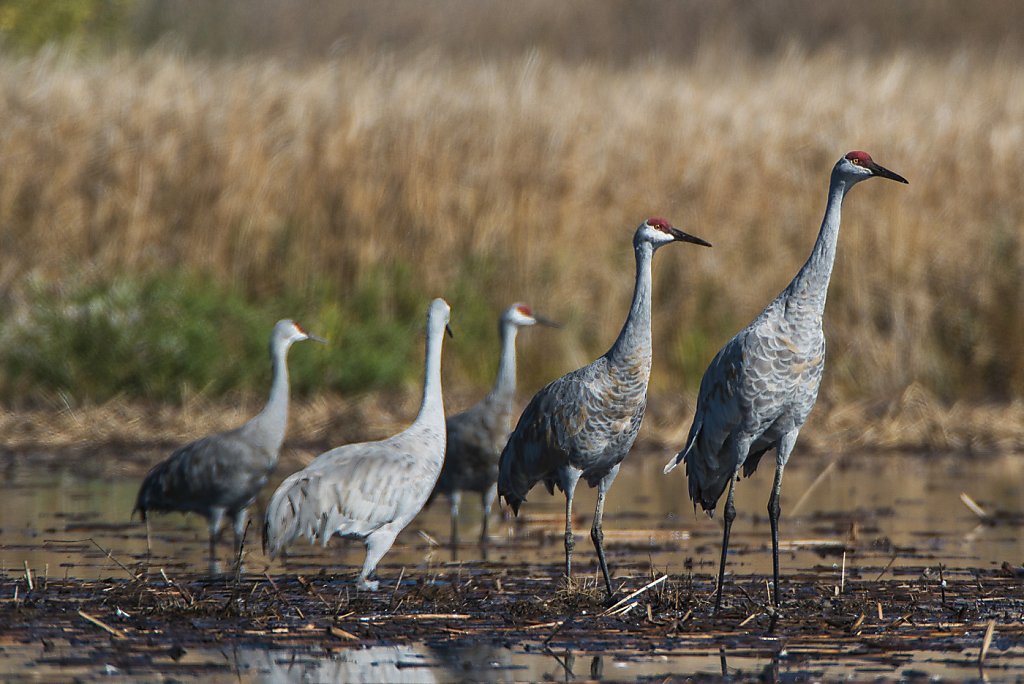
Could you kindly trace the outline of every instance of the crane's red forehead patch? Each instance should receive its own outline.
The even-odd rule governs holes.
[[[304,328],[297,322],[292,321],[294,326],[300,333],[304,334],[308,334]]]
[[[655,228],[664,232],[668,232],[668,230],[671,224],[669,223],[667,219],[660,217],[650,217],[646,222],[648,226]]]
[[[532,317],[532,310],[530,306],[525,304],[521,304],[517,306],[517,311],[523,315],[527,316]]]
[[[871,163],[872,159],[870,155],[866,152],[862,151],[852,151],[845,155],[846,159],[851,161],[856,160],[862,163]]]

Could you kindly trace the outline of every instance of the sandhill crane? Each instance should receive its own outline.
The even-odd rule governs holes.
[[[487,544],[489,512],[497,495],[498,458],[510,432],[514,398],[516,389],[516,339],[519,328],[539,324],[554,327],[559,325],[534,313],[528,305],[518,302],[505,310],[498,321],[501,344],[500,361],[496,380],[492,389],[479,403],[447,420],[447,444],[444,467],[427,504],[442,492],[449,498],[451,513],[451,543],[453,550],[458,544],[458,515],[462,491],[478,492],[482,498],[483,521],[480,541],[481,545]]]
[[[375,591],[379,582],[368,579],[379,561],[390,548],[398,534],[422,508],[440,473],[444,458],[446,433],[441,384],[441,356],[443,336],[448,329],[450,309],[444,299],[434,299],[428,310],[425,373],[421,406],[416,419],[405,431],[382,441],[344,445],[321,454],[305,468],[286,478],[274,493],[266,510],[263,543],[264,549],[273,559],[300,536],[306,536],[312,542],[318,538],[324,547],[333,535],[364,540],[367,553],[357,584],[360,589]]]
[[[322,338],[309,334],[297,323],[287,319],[276,322],[270,337],[269,346],[272,361],[273,377],[269,399],[261,412],[237,429],[208,436],[183,446],[152,468],[143,481],[138,493],[133,515],[137,510],[145,523],[149,512],[196,512],[209,520],[209,552],[211,563],[215,556],[215,545],[223,518],[226,514],[233,524],[236,550],[240,545],[247,518],[247,511],[276,465],[287,427],[289,385],[286,354],[293,343],[304,340],[326,342]]]
[[[788,286],[750,324],[724,345],[714,358],[702,378],[694,417],[685,447],[666,464],[666,473],[685,460],[690,499],[712,515],[724,489],[729,488],[725,509],[723,539],[715,605],[716,612],[720,609],[727,551],[731,526],[736,514],[733,499],[734,484],[742,468],[745,477],[754,473],[762,456],[770,449],[776,450],[776,470],[768,507],[772,536],[774,604],[779,605],[778,523],[783,472],[801,429],[815,402],[824,366],[825,341],[822,329],[822,317],[839,234],[842,202],[847,192],[858,182],[876,176],[907,183],[904,178],[876,164],[866,152],[852,151],[838,161],[832,171],[825,214],[812,254]]]
[[[710,244],[673,227],[664,218],[650,218],[637,228],[632,241],[636,262],[636,280],[631,308],[621,332],[609,351],[597,360],[550,383],[534,396],[522,414],[500,457],[498,490],[516,514],[530,489],[541,480],[552,495],[556,484],[566,495],[565,532],[566,578],[570,579],[574,542],[572,530],[572,504],[575,488],[581,476],[593,487],[597,486],[598,494],[591,533],[609,597],[613,592],[603,547],[602,520],[605,496],[635,440],[646,408],[646,394],[652,359],[651,322],[652,259],[657,248],[675,241],[683,241],[705,246]]]

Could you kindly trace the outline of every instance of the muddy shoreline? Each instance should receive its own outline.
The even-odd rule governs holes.
[[[318,654],[321,658],[352,649],[417,642],[457,649],[471,645],[547,653],[561,659],[567,653],[651,657],[679,652],[717,654],[723,659],[753,655],[791,668],[803,662],[838,661],[896,667],[910,660],[906,652],[926,653],[933,662],[963,665],[978,661],[987,628],[993,625],[986,660],[997,668],[1000,654],[1019,647],[1024,634],[1024,584],[1019,569],[981,571],[928,568],[860,568],[836,587],[832,568],[788,574],[783,579],[783,606],[777,613],[769,606],[764,575],[729,576],[724,608],[717,616],[712,611],[713,579],[703,574],[662,576],[634,567],[618,574],[616,600],[654,583],[630,600],[611,608],[593,582],[568,590],[556,568],[542,566],[474,563],[453,565],[429,573],[390,567],[383,569],[381,592],[355,592],[354,573],[282,574],[169,575],[151,567],[116,568],[122,576],[95,581],[34,577],[31,590],[25,573],[6,572],[0,579],[0,643],[39,647],[39,661],[53,668],[105,662],[122,674],[204,674],[191,663],[178,664],[190,650],[231,647]],[[48,658],[61,643],[73,644],[79,656]],[[586,667],[566,675],[587,677]]]

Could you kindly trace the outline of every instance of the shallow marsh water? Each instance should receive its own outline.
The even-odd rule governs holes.
[[[163,645],[112,653],[106,645],[90,651],[77,636],[27,638],[22,631],[0,632],[0,672],[54,678],[201,676],[212,681],[387,681],[639,679],[698,674],[792,678],[976,676],[981,633],[966,622],[951,641],[867,650],[825,639],[788,647],[786,635],[766,636],[763,614],[744,628],[737,627],[765,596],[764,578],[770,571],[770,548],[765,506],[772,473],[767,461],[753,478],[737,484],[737,510],[728,569],[737,576],[727,587],[727,601],[736,611],[731,632],[675,634],[669,642],[643,633],[617,639],[605,633],[564,629],[560,637],[541,643],[568,616],[539,609],[515,637],[495,640],[493,631],[460,634],[458,618],[440,619],[441,629],[390,632],[380,627],[343,639],[289,641],[277,632],[248,629],[226,638],[222,622],[209,643],[180,635]],[[825,597],[836,587],[867,586],[879,576],[933,582],[939,567],[968,586],[977,573],[997,573],[1004,562],[1019,568],[1024,555],[1019,523],[1024,506],[1022,459],[1014,454],[969,458],[948,454],[797,454],[786,471],[781,529],[783,589],[787,601],[804,601],[810,588]],[[0,591],[27,593],[26,566],[36,583],[117,593],[133,573],[190,584],[190,591],[222,591],[231,573],[207,581],[205,523],[200,517],[154,516],[148,554],[145,527],[129,517],[144,463],[162,458],[162,451],[128,457],[112,448],[81,457],[68,454],[6,454],[0,506]],[[377,615],[430,586],[472,592],[500,575],[508,586],[535,581],[517,600],[527,604],[555,591],[562,560],[562,497],[536,489],[517,520],[496,515],[486,564],[476,543],[480,506],[471,496],[463,499],[461,547],[454,562],[447,547],[448,509],[443,499],[427,510],[404,532],[378,571],[392,604],[362,606]],[[641,587],[652,577],[668,572],[680,586],[694,576],[704,600],[711,591],[720,541],[720,522],[695,514],[686,497],[683,473],[661,474],[666,454],[642,448],[629,458],[608,498],[605,528],[610,565],[625,594]],[[334,539],[327,549],[300,544],[285,561],[268,562],[259,550],[258,533],[251,530],[240,578],[256,587],[274,578],[282,585],[298,576],[323,578],[324,605],[350,595],[363,547]],[[596,583],[596,564],[588,536],[594,491],[580,491],[576,498],[577,566],[589,585]],[[1002,625],[987,672],[1013,677],[1024,675],[1024,653]],[[348,634],[370,624],[357,609],[341,623]],[[960,502],[966,492],[991,515],[985,523]],[[118,614],[103,601],[101,621],[118,629]],[[1012,596],[1003,617],[1018,623],[1024,615]],[[3,595],[6,606],[24,619],[28,606]],[[226,542],[220,546],[220,569],[233,569]],[[664,613],[648,615],[654,625],[682,617]],[[459,615],[473,600],[466,599],[440,616]],[[190,628],[202,635],[205,622],[192,620]],[[143,609],[127,609],[126,626]],[[423,610],[440,604],[432,593]],[[858,604],[845,610],[869,612]]]
[[[889,454],[845,454],[838,457],[797,455],[787,468],[782,500],[781,537],[783,571],[833,563],[839,568],[845,550],[847,569],[866,564],[922,565],[983,568],[1024,561],[1024,541],[1016,524],[986,525],[959,500],[964,492],[995,517],[1013,523],[1024,516],[1024,457],[1012,454],[970,459],[950,454]],[[20,571],[25,565],[54,576],[96,579],[117,570],[114,563],[97,545],[124,563],[147,560],[155,566],[190,572],[207,566],[205,519],[177,514],[151,516],[151,551],[147,553],[146,526],[130,516],[142,473],[125,465],[115,450],[82,457],[22,454],[6,456],[0,497],[0,570]],[[663,453],[642,449],[629,457],[609,495],[605,519],[606,542],[613,571],[616,561],[648,561],[658,570],[679,574],[688,560],[700,571],[712,572],[718,561],[721,523],[695,511],[686,496],[682,467],[666,476],[661,473]],[[493,511],[489,561],[562,563],[563,496],[534,488],[518,519]],[[729,572],[770,573],[770,543],[765,509],[773,465],[765,462],[753,478],[737,483],[737,518],[731,538]],[[299,542],[285,561],[270,562],[259,550],[259,509],[285,473],[280,471],[258,501],[247,540],[246,565],[250,571],[356,570],[363,559],[362,544],[333,539],[327,549]],[[425,568],[450,562],[448,504],[441,497],[404,531],[380,567],[382,578],[395,574],[404,566]],[[579,568],[597,569],[589,534],[595,491],[581,486],[574,504]],[[465,495],[462,507],[458,561],[479,560],[480,503],[475,496]],[[233,561],[226,530],[218,553],[223,565]],[[151,461],[159,460],[163,452],[152,452]]]

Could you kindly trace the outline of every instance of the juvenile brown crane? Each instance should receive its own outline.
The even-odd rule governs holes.
[[[603,546],[602,522],[605,496],[635,440],[645,412],[647,387],[652,363],[651,318],[652,264],[654,252],[662,246],[679,240],[709,247],[707,242],[673,227],[664,218],[650,218],[637,228],[632,240],[636,263],[636,280],[632,303],[625,323],[611,349],[597,360],[550,383],[534,396],[522,414],[500,457],[498,491],[517,514],[527,494],[537,482],[543,481],[550,494],[557,485],[566,496],[565,531],[566,577],[571,579],[571,565],[574,542],[572,528],[572,500],[577,483],[582,476],[598,493],[591,534],[609,597],[613,592]]]
[[[664,469],[666,473],[685,460],[689,497],[712,516],[722,494],[728,486],[715,610],[720,610],[730,530],[736,514],[733,498],[734,483],[742,470],[745,477],[754,473],[763,454],[774,448],[776,455],[776,470],[768,507],[772,539],[774,604],[779,605],[778,523],[783,472],[801,429],[815,403],[824,367],[825,349],[822,318],[837,246],[843,198],[856,183],[875,176],[907,183],[904,178],[876,164],[866,152],[852,151],[840,159],[832,169],[825,216],[810,257],[787,287],[750,324],[724,345],[711,362],[702,379],[695,414],[685,447],[670,460]]]

